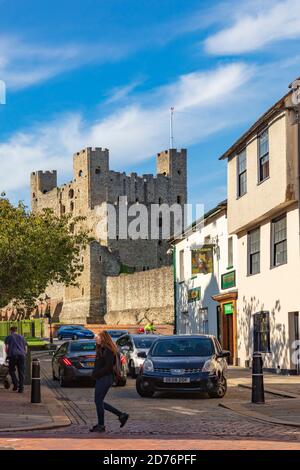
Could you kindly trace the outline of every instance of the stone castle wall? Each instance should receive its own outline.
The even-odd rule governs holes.
[[[72,287],[57,286],[50,289],[51,305],[61,304],[55,311],[59,312],[60,321],[67,323],[104,323],[108,310],[107,303],[110,299],[110,292],[107,288],[107,277],[119,275],[123,267],[132,269],[136,272],[141,272],[141,280],[145,271],[171,265],[172,260],[168,250],[168,241],[161,239],[124,239],[111,237],[104,231],[99,232],[99,227],[107,227],[106,213],[99,210],[102,205],[112,204],[116,210],[116,223],[119,228],[119,208],[124,202],[124,195],[127,199],[126,206],[129,210],[133,205],[138,209],[139,203],[147,205],[149,215],[153,204],[171,206],[176,203],[183,206],[187,201],[187,185],[186,150],[170,149],[157,154],[157,175],[146,174],[139,176],[135,173],[127,174],[109,170],[109,153],[107,149],[89,147],[74,154],[73,161],[73,178],[71,182],[57,187],[57,171],[38,171],[31,174],[31,205],[33,211],[40,211],[44,208],[51,208],[58,217],[67,214],[86,217],[84,221],[76,222],[83,228],[89,231],[89,235],[95,240],[82,254],[84,269],[78,280],[78,286]],[[119,297],[119,307],[113,311],[123,311],[127,309],[128,299]],[[136,319],[147,313],[146,303],[144,307],[137,306]],[[163,305],[165,318],[168,318],[168,306]],[[160,221],[157,215],[157,227],[160,232]],[[148,236],[150,235],[151,225],[149,218],[148,229]],[[158,303],[150,309],[159,308]],[[73,228],[76,233],[78,225]],[[129,292],[132,287],[128,284]],[[164,279],[159,276],[163,284]],[[129,310],[136,308],[129,306]]]
[[[174,290],[173,267],[169,266],[138,273],[130,274],[123,274],[118,277],[107,277],[107,312],[105,316],[105,323],[118,325],[119,324],[143,325],[153,319],[155,324],[173,324],[174,320]]]

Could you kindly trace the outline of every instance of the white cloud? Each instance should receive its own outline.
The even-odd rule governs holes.
[[[261,2],[247,2],[237,9],[234,15],[234,23],[207,38],[204,44],[206,52],[216,55],[233,55],[246,53],[258,50],[273,43],[284,40],[292,40],[300,37],[300,4],[299,0],[272,1],[268,0]]]
[[[0,35],[0,78],[6,82],[7,90],[18,90],[44,81],[64,72],[94,61],[99,63],[106,62],[110,62],[124,56],[128,51],[125,46],[119,47],[107,44],[62,44],[59,46],[39,46],[35,44],[26,42],[22,39],[14,36]]]
[[[61,173],[69,175],[72,163],[71,154],[86,146],[102,146],[110,149],[112,166],[121,170],[128,165],[137,164],[169,146],[169,106],[175,106],[175,144],[180,147],[193,144],[208,136],[241,120],[232,106],[235,102],[243,99],[245,84],[252,78],[253,70],[240,62],[223,66],[208,72],[197,72],[182,76],[173,84],[161,87],[139,97],[139,100],[110,114],[99,121],[89,124],[78,114],[64,116],[57,120],[11,136],[9,140],[0,144],[0,160],[1,164],[0,191],[15,191],[28,187],[30,171],[41,169],[56,169]]]

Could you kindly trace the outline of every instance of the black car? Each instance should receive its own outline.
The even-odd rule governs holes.
[[[230,356],[230,351],[223,351],[218,341],[214,336],[204,335],[176,335],[161,337],[154,342],[142,367],[139,375],[136,380],[136,389],[139,395],[143,397],[152,397],[155,392],[177,392],[181,391],[186,392],[207,392],[211,398],[221,398],[225,395],[227,388],[227,364],[226,357]]]
[[[92,376],[96,355],[96,344],[95,340],[77,340],[63,343],[53,355],[52,362],[52,374],[54,380],[59,380],[61,386],[65,387],[80,380],[81,381],[93,381]],[[125,386],[127,373],[126,362],[125,358],[121,357],[122,375],[118,382],[113,385],[117,386]]]

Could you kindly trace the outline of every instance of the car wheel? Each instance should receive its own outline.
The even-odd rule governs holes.
[[[135,366],[133,361],[131,360],[129,364],[129,373],[132,378],[136,378],[137,376]]]
[[[77,340],[78,338],[78,336],[77,335],[73,335],[72,338],[73,340]]]
[[[141,377],[137,377],[136,382],[136,390],[139,395],[144,398],[149,398],[153,397],[154,393],[154,391],[147,389],[144,388],[143,383],[141,379]]]
[[[222,375],[221,375],[218,380],[217,384],[212,390],[208,392],[209,397],[212,398],[219,398],[219,399],[224,397],[226,393],[227,389],[227,382],[226,378]]]
[[[65,378],[61,370],[59,372],[59,382],[61,387],[67,387],[68,385],[68,383]]]

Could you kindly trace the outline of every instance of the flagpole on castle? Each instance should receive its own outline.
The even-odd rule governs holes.
[[[173,149],[174,144],[173,127],[173,121],[174,107],[171,107],[170,110],[170,149]]]

